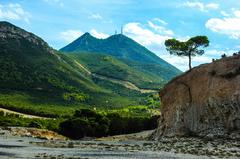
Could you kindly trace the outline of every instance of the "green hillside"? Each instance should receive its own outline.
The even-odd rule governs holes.
[[[1,107],[28,109],[29,110],[40,111],[52,113],[56,112],[63,113],[81,107],[121,107],[131,105],[143,104],[147,96],[146,94],[142,94],[138,91],[129,89],[120,84],[92,76],[86,73],[84,69],[78,66],[78,63],[70,57],[59,52],[49,47],[47,43],[40,38],[24,30],[6,22],[0,22],[0,87],[0,103]],[[59,107],[65,109],[55,109],[55,107]],[[122,70],[127,66],[123,66]],[[120,63],[119,65],[124,65]]]
[[[108,77],[125,81],[128,81],[140,88],[145,88],[158,90],[165,82],[165,80],[160,77],[154,76],[147,72],[142,71],[138,71],[140,70],[133,67],[131,67],[125,63],[118,59],[112,56],[101,54],[95,54],[87,52],[81,52],[77,54],[75,53],[65,54],[68,56],[76,60],[82,64],[92,72],[92,73],[105,76]]]
[[[67,53],[65,54],[71,53],[80,54],[84,52],[90,52],[95,55],[98,54],[102,54],[109,55],[116,58],[123,64],[123,63],[133,70],[137,71],[140,76],[139,72],[149,78],[153,81],[158,81],[162,80],[161,83],[165,83],[182,72],[173,66],[160,58],[150,51],[133,40],[121,34],[111,36],[106,39],[98,39],[92,36],[88,33],[86,33],[71,43],[60,50],[61,51]],[[149,86],[145,87],[146,85],[142,88],[152,88],[157,85],[152,85],[153,87]],[[90,65],[90,69],[94,69],[94,66]],[[108,69],[112,69],[109,67],[104,70]],[[91,63],[89,59],[88,62]]]

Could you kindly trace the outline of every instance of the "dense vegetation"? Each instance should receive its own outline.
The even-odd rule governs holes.
[[[63,117],[68,116],[73,114],[76,109],[85,108],[96,108],[99,110],[120,110],[126,108],[130,105],[137,105],[135,104],[128,104],[128,101],[123,101],[122,98],[117,98],[109,96],[98,99],[94,102],[100,102],[104,103],[101,105],[89,104],[90,105],[82,104],[77,103],[79,102],[72,101],[64,102],[66,101],[59,100],[58,96],[54,96],[53,94],[48,94],[43,92],[33,91],[29,92],[9,91],[4,91],[2,90],[0,94],[0,107],[9,109],[15,111],[33,115],[48,117]],[[156,94],[147,96],[145,95],[138,99],[137,97],[131,98],[141,103],[137,100],[144,99],[141,104],[146,106],[150,109],[155,109],[159,108],[159,99]],[[126,103],[125,106],[120,107],[110,102],[111,100],[116,102],[122,102]],[[124,95],[132,94],[126,89]],[[100,101],[103,100],[105,101]]]
[[[157,127],[158,113],[148,112],[150,110],[145,106],[137,106],[125,108],[121,110],[101,111],[97,111],[93,109],[87,109],[85,108],[76,110],[73,115],[54,119],[44,119],[24,118],[19,115],[15,114],[11,114],[0,111],[0,126],[12,126],[31,127],[51,130],[59,133],[73,139],[79,139],[88,136],[96,137],[100,137],[110,135],[124,134],[138,132],[140,131],[153,129]]]
[[[146,72],[136,68],[136,69],[122,60],[121,60],[109,55],[100,54],[87,52],[81,52],[77,53],[73,53],[65,54],[68,56],[76,60],[80,63],[82,64],[93,73],[96,74],[101,75],[115,79],[123,80],[124,81],[128,81],[134,84],[139,88],[154,89],[161,87],[165,82],[165,81],[166,80],[159,76],[157,77],[146,71]]]
[[[94,111],[87,109],[83,109],[79,111],[76,111],[73,117],[65,121],[60,124],[60,132],[66,136],[76,139],[78,139],[87,136],[91,136],[98,137],[110,135],[124,134],[138,132],[144,130],[149,130],[153,129],[157,127],[157,122],[158,116],[147,117],[145,116],[138,117],[136,116],[128,117],[130,116],[122,116],[118,113],[108,113],[110,114],[102,113],[98,113]]]
[[[167,71],[171,74],[160,76],[161,71],[166,72],[166,70],[157,71],[158,67],[163,67],[159,64],[149,64],[148,66],[136,61],[132,61],[130,54],[126,52],[126,58],[122,59],[112,55],[106,55],[99,53],[90,53],[88,52],[76,54],[67,54],[61,53],[49,47],[47,43],[40,38],[7,22],[0,22],[0,103],[0,107],[23,113],[56,119],[30,119],[15,115],[0,113],[0,126],[18,126],[42,128],[59,132],[72,138],[80,138],[86,136],[101,136],[135,132],[156,127],[156,116],[159,115],[159,99],[157,93],[143,93],[107,79],[97,77],[90,74],[86,69],[90,70],[93,74],[97,74],[113,79],[131,82],[138,87],[157,90],[161,87],[167,79],[176,74],[177,70],[171,72],[171,68]],[[131,40],[120,37],[135,45],[135,53],[136,49],[145,49]],[[71,132],[77,132],[77,134],[71,134]],[[154,65],[157,69],[152,70]],[[164,66],[168,66],[165,62]]]
[[[143,104],[146,96],[137,91],[132,91],[128,89],[130,93],[126,94],[126,89],[121,85],[100,79],[93,78],[92,76],[88,75],[84,69],[78,66],[74,59],[59,53],[48,46],[43,40],[36,36],[10,24],[3,21],[0,25],[1,30],[0,33],[6,37],[0,39],[0,91],[0,104],[5,106],[18,107],[25,105],[26,107],[50,104],[51,105],[58,105],[62,106],[69,105],[76,106],[83,105],[103,107],[106,106],[106,101],[109,106],[118,107],[122,107],[128,105],[134,105]],[[15,96],[10,100],[5,100],[5,96]],[[21,103],[23,97],[25,103]],[[113,69],[112,71],[118,71]]]

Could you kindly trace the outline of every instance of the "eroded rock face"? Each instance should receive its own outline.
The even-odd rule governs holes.
[[[205,64],[195,68],[174,79],[163,88],[160,92],[160,96],[162,104],[162,115],[159,121],[159,126],[154,135],[156,139],[162,136],[187,136],[191,135],[213,137],[221,137],[240,138],[240,55],[236,55],[231,57],[225,58],[214,62],[210,64]]]

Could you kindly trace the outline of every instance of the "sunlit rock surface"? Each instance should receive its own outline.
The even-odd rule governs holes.
[[[240,138],[240,68],[240,55],[235,55],[218,60],[217,60],[209,64],[205,64],[195,68],[174,79],[170,82],[160,91],[160,95],[162,104],[162,116],[159,122],[159,126],[153,137],[157,139],[163,136],[188,136],[192,135],[208,137],[225,137],[234,139],[236,138]]]

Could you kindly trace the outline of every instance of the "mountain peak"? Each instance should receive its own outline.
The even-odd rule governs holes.
[[[74,41],[73,40],[73,44],[74,42],[77,43],[81,42],[80,43],[83,41],[88,41],[94,39],[98,39],[93,36],[88,32],[87,32],[85,33],[78,38]]]
[[[24,31],[24,30],[6,21],[0,21],[0,28],[1,28],[0,32],[6,32],[4,31],[12,32],[17,30],[20,31]]]
[[[124,39],[122,38],[131,39],[123,34],[116,34],[114,35],[113,35],[107,38],[108,39],[114,38],[117,39]]]
[[[17,44],[21,43],[26,42],[29,44],[25,44],[24,47],[30,46],[33,47],[33,46],[38,48],[39,49],[46,49],[47,51],[52,53],[53,50],[52,50],[44,40],[37,36],[32,33],[28,32],[25,30],[14,25],[10,23],[5,21],[1,21],[0,24],[0,36],[1,40],[9,43],[10,40],[11,38],[13,42],[14,40]]]
[[[80,35],[80,39],[82,37],[94,37],[88,32],[84,33],[81,37]]]
[[[29,32],[25,31],[25,30],[18,27],[10,23],[5,21],[1,21],[0,24],[0,34],[1,36],[6,38],[8,37],[23,38],[29,38],[40,39],[40,38]]]
[[[173,66],[162,59],[149,50],[132,39],[122,34],[116,34],[109,37],[105,39],[98,39],[92,36],[88,33],[86,33],[76,40],[61,49],[60,50],[60,51],[67,52],[91,52],[110,55],[113,56],[117,58],[126,59],[126,60],[138,62],[150,64],[158,64],[168,69],[172,70],[172,72],[177,73],[181,72]]]
[[[88,32],[85,33],[81,36],[75,40],[65,47],[61,49],[60,50],[60,51],[67,52],[74,50],[78,50],[79,48],[77,47],[82,46],[87,46],[86,48],[83,49],[88,49],[87,47],[90,46],[88,45],[92,43],[96,43],[101,39],[98,39],[93,36]]]
[[[14,26],[14,25],[6,21],[0,21],[0,27],[3,26]]]

